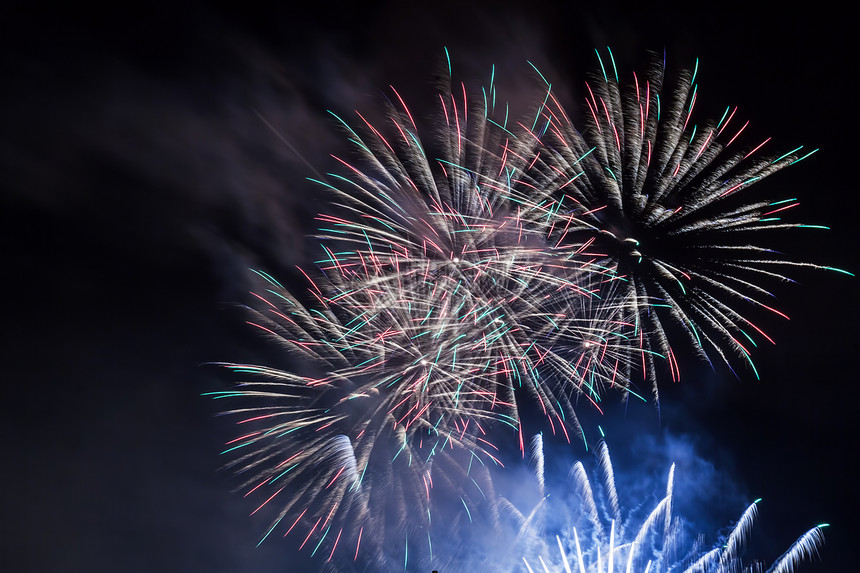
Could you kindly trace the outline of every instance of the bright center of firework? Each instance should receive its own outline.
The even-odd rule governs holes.
[[[633,238],[624,238],[623,242],[629,250],[628,254],[632,257],[639,259],[637,262],[641,262],[642,256],[641,252],[636,248],[640,245],[639,241]]]
[[[420,362],[420,363],[422,366],[426,366],[428,363],[429,362],[425,359],[421,359]]]
[[[454,257],[453,260],[454,263],[459,263],[460,261],[460,259],[458,257]]]

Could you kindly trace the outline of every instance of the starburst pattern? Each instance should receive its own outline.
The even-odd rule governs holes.
[[[592,264],[606,269],[617,282],[628,308],[627,319],[637,324],[648,365],[645,370],[654,375],[654,357],[665,358],[673,379],[679,378],[679,365],[670,340],[684,335],[703,358],[714,354],[731,366],[733,355],[742,356],[754,370],[752,348],[763,341],[774,341],[752,318],[759,310],[783,320],[787,314],[773,307],[773,295],[762,283],[789,280],[785,272],[792,267],[832,268],[793,261],[763,244],[770,231],[821,226],[793,223],[782,218],[799,203],[795,198],[767,199],[765,194],[773,191],[754,184],[816,152],[803,147],[769,154],[770,137],[745,147],[748,122],[742,122],[738,109],[729,107],[718,121],[696,122],[694,111],[698,96],[697,71],[680,73],[674,83],[666,79],[665,62],[659,61],[641,76],[634,73],[628,85],[621,84],[613,59],[608,73],[601,59],[602,74],[586,84],[586,118],[583,132],[576,127],[550,90],[533,132],[543,143],[544,153],[533,169],[540,171],[555,200],[570,213],[570,221],[559,238],[560,243],[579,245]]]

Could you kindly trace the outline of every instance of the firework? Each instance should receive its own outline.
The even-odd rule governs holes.
[[[797,151],[774,158],[757,158],[759,148],[725,156],[742,129],[724,145],[734,113],[702,128],[689,124],[696,92],[694,77],[685,77],[671,102],[661,104],[662,69],[653,71],[627,95],[609,76],[589,88],[592,119],[585,137],[574,128],[550,91],[532,122],[513,122],[496,110],[494,82],[470,100],[464,84],[442,91],[431,141],[422,140],[414,117],[395,89],[382,127],[360,115],[360,129],[338,118],[357,151],[357,162],[338,159],[342,170],[318,181],[335,199],[318,218],[324,255],[307,274],[308,290],[297,297],[263,271],[249,322],[285,351],[292,362],[286,370],[257,365],[224,364],[245,379],[236,389],[212,395],[242,405],[229,411],[243,430],[225,451],[246,495],[261,500],[254,511],[273,516],[264,536],[293,534],[313,553],[327,554],[327,561],[360,560],[378,567],[432,561],[433,513],[453,501],[457,517],[444,526],[447,537],[471,520],[476,509],[488,508],[492,525],[502,512],[519,522],[519,541],[529,541],[527,555],[550,555],[532,541],[540,538],[544,501],[526,516],[507,500],[495,505],[488,468],[500,465],[489,429],[505,425],[513,428],[525,457],[522,409],[526,403],[545,414],[549,431],[568,439],[581,433],[575,407],[580,400],[598,408],[608,388],[636,395],[630,376],[635,368],[654,379],[655,358],[665,358],[675,379],[679,371],[666,329],[686,332],[704,355],[711,349],[728,362],[730,350],[750,358],[741,337],[768,336],[745,317],[742,305],[770,310],[757,278],[784,278],[775,267],[797,265],[746,241],[750,232],[806,226],[780,222],[774,215],[794,204],[744,199],[748,185],[804,157]],[[607,449],[601,444],[601,466],[612,516],[608,527],[601,522],[591,485],[581,464],[572,473],[587,510],[586,549],[558,541],[562,561],[574,555],[585,573],[585,562],[644,566],[645,547],[659,549],[653,572],[676,559],[682,531],[671,511],[672,471],[665,498],[631,537],[623,526]],[[817,547],[821,540],[812,531],[781,561],[788,567]],[[720,563],[738,564],[735,549],[712,552]],[[535,466],[543,468],[542,446],[532,448]],[[709,552],[694,558],[709,564]],[[537,474],[544,497],[543,469]]]
[[[749,188],[766,177],[815,153],[802,147],[786,152],[768,153],[770,138],[742,148],[747,127],[736,108],[727,108],[719,121],[695,122],[694,109],[697,99],[696,71],[680,73],[673,89],[664,89],[665,64],[659,61],[641,77],[634,73],[628,86],[621,85],[613,58],[609,71],[600,60],[602,74],[586,85],[586,129],[580,133],[550,90],[532,133],[544,143],[541,159],[533,166],[532,177],[541,180],[559,211],[569,213],[571,222],[552,236],[560,244],[577,245],[595,267],[603,268],[628,306],[627,320],[636,323],[640,346],[651,351],[643,353],[643,371],[654,375],[654,357],[665,358],[674,380],[680,373],[670,339],[684,335],[704,358],[713,352],[729,365],[733,355],[741,356],[754,368],[750,352],[760,341],[773,339],[747,316],[759,309],[787,319],[769,300],[774,296],[760,284],[764,280],[788,280],[783,271],[790,267],[831,268],[791,261],[755,240],[767,231],[817,227],[782,220],[788,211],[799,204],[794,198],[767,199]]]
[[[470,103],[465,86],[440,96],[440,114],[433,144],[424,146],[412,114],[394,89],[386,128],[378,128],[360,116],[365,129],[354,129],[341,120],[358,152],[360,168],[341,160],[347,175],[330,174],[332,183],[321,183],[334,192],[340,213],[319,215],[324,224],[319,236],[327,242],[326,258],[317,262],[340,297],[369,290],[385,310],[393,304],[425,328],[411,334],[424,346],[409,355],[457,379],[457,389],[446,384],[442,390],[458,397],[472,386],[471,396],[484,395],[484,414],[520,428],[519,404],[525,395],[546,414],[552,432],[579,432],[573,400],[583,397],[597,406],[607,386],[627,387],[626,370],[638,359],[634,323],[623,320],[625,294],[606,298],[604,273],[591,267],[576,248],[548,241],[553,234],[571,224],[570,216],[559,212],[558,203],[548,199],[546,184],[527,175],[540,154],[535,138],[517,137],[525,128],[494,117],[495,89],[491,80],[482,97]]]
[[[669,468],[665,492],[654,507],[640,521],[624,514],[616,485],[612,462],[605,441],[596,447],[597,479],[591,479],[582,462],[573,463],[568,476],[576,502],[562,508],[545,492],[543,440],[538,436],[532,442],[532,457],[539,498],[538,503],[526,514],[502,498],[501,503],[516,525],[516,546],[525,554],[517,565],[509,565],[499,570],[528,572],[575,571],[580,573],[612,571],[657,573],[667,571],[699,572],[764,571],[761,562],[745,562],[743,555],[758,509],[758,500],[747,507],[729,533],[711,548],[704,547],[701,536],[692,543],[688,543],[684,522],[673,514],[675,464]],[[813,528],[800,537],[767,571],[787,573],[793,571],[804,561],[816,556],[823,541],[822,529],[826,524]]]
[[[275,516],[261,540],[275,533],[296,536],[313,554],[322,547],[330,561],[340,546],[337,562],[347,555],[381,567],[389,558],[406,559],[411,535],[413,559],[432,554],[431,526],[434,503],[440,499],[458,499],[466,516],[485,498],[487,464],[497,464],[492,443],[485,436],[486,413],[483,407],[486,392],[479,378],[452,374],[450,368],[475,369],[467,353],[461,356],[459,364],[436,368],[428,362],[424,339],[438,334],[445,343],[449,319],[443,311],[429,318],[428,309],[437,310],[433,300],[409,308],[375,288],[339,296],[336,307],[320,295],[318,308],[305,306],[268,275],[261,273],[267,282],[259,295],[262,309],[252,310],[250,322],[297,360],[294,370],[281,370],[257,365],[222,364],[247,379],[234,390],[211,393],[216,399],[241,400],[243,407],[225,412],[236,417],[243,432],[224,452],[235,458],[227,466],[243,479],[238,489],[262,501],[253,513],[272,505]]]

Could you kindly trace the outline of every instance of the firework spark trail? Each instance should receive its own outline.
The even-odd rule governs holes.
[[[828,524],[822,524],[811,529],[798,539],[786,553],[781,556],[778,560],[768,571],[768,573],[791,573],[803,560],[810,559],[817,556],[819,548],[823,543],[824,540],[821,528]]]
[[[544,458],[543,439],[542,434],[536,434],[532,440],[531,445],[531,459],[538,482],[539,494],[542,499],[545,495],[545,471]]]
[[[664,90],[664,62],[657,63],[643,76],[634,74],[629,86],[620,85],[613,58],[610,72],[600,60],[602,75],[586,85],[587,129],[580,133],[550,90],[533,133],[545,146],[530,175],[544,183],[547,195],[566,205],[571,223],[558,235],[560,244],[578,245],[621,286],[628,312],[625,319],[644,331],[645,365],[654,381],[655,357],[667,361],[673,380],[679,375],[666,322],[677,325],[703,358],[713,351],[731,367],[731,354],[742,358],[755,370],[750,354],[759,339],[774,342],[748,315],[761,310],[787,318],[767,300],[774,296],[759,284],[762,279],[789,280],[782,270],[793,267],[834,268],[791,261],[770,249],[752,243],[758,231],[818,227],[783,221],[783,212],[798,205],[796,199],[768,200],[747,191],[750,186],[816,152],[800,147],[789,152],[766,154],[769,138],[752,148],[740,149],[736,139],[747,127],[735,118],[737,110],[728,108],[720,120],[694,124],[693,111],[698,91],[695,74],[681,72],[674,90]]]
[[[604,487],[595,490],[581,462],[576,462],[571,471],[574,491],[579,492],[579,503],[564,507],[547,503],[548,496],[542,493],[540,502],[526,517],[505,499],[509,515],[516,515],[517,545],[527,555],[513,560],[515,564],[501,565],[499,570],[512,571],[533,570],[531,564],[537,561],[547,573],[571,571],[570,563],[576,563],[581,573],[641,572],[658,573],[670,571],[709,573],[736,571],[750,572],[763,570],[762,562],[746,562],[743,558],[743,547],[749,538],[760,500],[756,500],[745,510],[725,539],[720,541],[711,549],[703,549],[697,539],[690,545],[685,539],[681,518],[672,515],[675,469],[674,463],[669,472],[665,495],[637,527],[631,515],[623,519],[614,485],[608,447],[602,441],[595,450],[599,481]],[[767,571],[789,573],[806,561],[816,556],[823,541],[822,524],[805,533]],[[543,448],[543,440],[532,440],[532,448]],[[551,514],[556,521],[550,528],[544,521]],[[542,453],[532,452],[533,458],[542,458]],[[563,524],[558,525],[559,516],[564,516]],[[671,525],[660,528],[661,521]],[[540,476],[536,476],[541,491]],[[576,516],[586,517],[584,522]]]

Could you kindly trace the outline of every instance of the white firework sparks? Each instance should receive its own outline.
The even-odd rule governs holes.
[[[576,462],[569,471],[570,487],[575,493],[578,505],[570,507],[559,507],[552,497],[542,493],[540,501],[529,513],[522,513],[509,502],[502,500],[503,507],[515,517],[518,532],[516,546],[525,553],[519,565],[505,564],[499,570],[549,573],[617,573],[660,573],[669,572],[700,573],[759,572],[765,570],[761,562],[744,560],[744,550],[755,520],[759,500],[748,506],[726,537],[709,549],[703,547],[701,540],[689,543],[686,539],[682,520],[673,514],[675,464],[670,467],[664,495],[641,522],[625,516],[620,503],[608,448],[603,441],[596,447],[598,486],[589,477],[582,462]],[[823,541],[822,524],[802,535],[767,571],[789,573],[816,555]],[[551,518],[557,521],[563,515],[563,524],[552,526],[556,533],[548,534],[546,522]],[[536,471],[539,490],[543,493],[542,468]],[[533,440],[532,445],[534,449],[543,447],[542,440]],[[543,453],[533,452],[533,458],[543,461]]]

